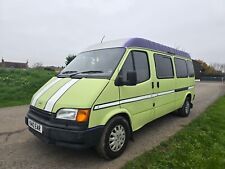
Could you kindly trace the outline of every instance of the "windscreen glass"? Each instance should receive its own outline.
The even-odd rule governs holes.
[[[78,54],[74,59],[58,76],[65,77],[90,77],[99,78],[97,77],[104,78],[110,78],[117,66],[119,62],[125,51],[125,48],[112,48],[108,49],[103,49],[85,52]]]

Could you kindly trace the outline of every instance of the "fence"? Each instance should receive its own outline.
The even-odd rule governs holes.
[[[225,83],[225,77],[221,76],[204,76],[200,78],[200,81],[212,81]]]

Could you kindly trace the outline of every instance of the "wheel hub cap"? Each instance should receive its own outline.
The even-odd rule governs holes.
[[[110,134],[109,141],[109,146],[112,151],[116,152],[120,150],[123,146],[124,145],[126,136],[124,127],[122,125],[119,125],[115,126],[112,130]]]

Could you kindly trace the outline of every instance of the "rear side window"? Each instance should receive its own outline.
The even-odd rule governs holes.
[[[157,78],[161,79],[172,78],[174,77],[173,68],[172,61],[170,57],[162,55],[156,54],[154,56],[155,61],[156,71]]]
[[[189,77],[194,77],[195,75],[193,64],[191,61],[187,61],[188,73]]]
[[[175,58],[175,62],[176,74],[177,78],[183,78],[188,77],[188,73],[187,64],[185,60],[183,59]]]
[[[137,79],[138,83],[144,82],[150,78],[150,72],[148,58],[147,54],[145,52],[135,51],[131,51],[126,60],[120,73],[124,78],[125,81],[127,78],[127,72],[136,71],[137,75]]]

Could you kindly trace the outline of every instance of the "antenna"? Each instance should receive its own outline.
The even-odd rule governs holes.
[[[105,35],[104,35],[101,40],[101,44],[105,38]]]

